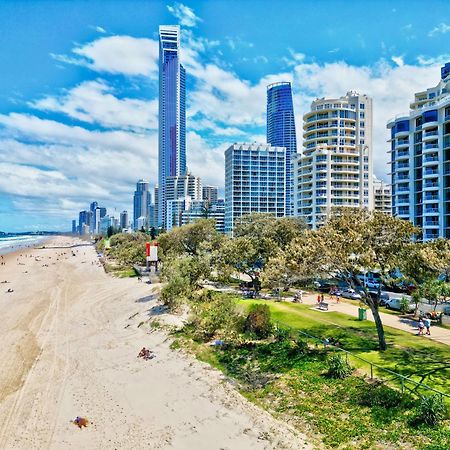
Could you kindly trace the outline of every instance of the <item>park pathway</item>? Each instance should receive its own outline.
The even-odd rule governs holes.
[[[413,334],[418,334],[418,325],[416,321],[407,318],[392,314],[384,313],[380,311],[381,319],[384,325],[394,328],[409,332]],[[358,306],[341,299],[340,303],[338,303],[328,295],[324,295],[324,300],[329,306],[329,311],[334,312],[338,312],[358,317]],[[432,326],[431,329],[431,336],[423,336],[423,338],[430,339],[450,346],[450,330],[442,327]],[[317,303],[317,294],[308,294],[303,295],[303,303],[312,305]],[[369,308],[367,310],[367,319],[373,322],[374,321],[373,316]],[[323,314],[327,314],[325,310]]]

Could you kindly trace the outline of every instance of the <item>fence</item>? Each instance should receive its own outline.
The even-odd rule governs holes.
[[[408,389],[410,393],[417,394],[419,388],[440,395],[446,402],[450,402],[450,395],[429,386],[423,383],[415,381],[407,376],[398,373],[378,365],[349,351],[330,343],[323,339],[317,337],[305,332],[294,328],[282,322],[275,321],[275,324],[281,328],[286,329],[292,333],[297,333],[313,340],[314,341],[323,345],[324,349],[332,349],[336,351],[344,352],[347,363],[350,357],[360,361],[366,364],[370,367],[370,379],[374,379],[374,368],[381,372],[388,373],[394,377],[389,380],[380,378],[385,382],[391,382],[391,383],[397,379],[400,380],[400,386],[402,394],[405,393],[405,389],[407,389],[407,384],[411,384],[415,386],[413,389]]]

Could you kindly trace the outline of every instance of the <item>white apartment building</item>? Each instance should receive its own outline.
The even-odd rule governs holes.
[[[399,115],[388,121],[387,126],[391,133],[390,143],[392,188],[392,210],[394,215],[410,221],[422,229],[423,234],[422,238],[426,241],[440,237],[450,238],[450,62],[441,67],[441,79],[436,86],[415,94],[414,100],[410,105],[410,113]]]
[[[391,188],[390,184],[378,179],[374,178],[373,182],[374,198],[374,210],[390,215],[392,214],[392,197]]]
[[[373,189],[372,130],[372,98],[350,91],[343,97],[335,99],[318,99],[312,102],[310,111],[303,115],[303,149],[294,158],[294,215],[303,218],[311,228],[315,229],[322,225],[333,209],[337,207],[363,207],[373,211],[374,206]]]
[[[178,211],[178,209],[184,202],[176,202],[180,199],[185,199],[188,197],[192,200],[202,200],[202,186],[201,179],[189,173],[188,175],[170,176],[166,178],[166,191],[165,189],[166,201],[165,230],[169,230],[174,226],[179,226],[181,220],[177,219],[174,223],[173,211]],[[169,206],[169,202],[173,202],[170,205],[170,211],[168,210]]]

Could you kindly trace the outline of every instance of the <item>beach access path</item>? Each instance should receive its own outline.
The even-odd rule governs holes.
[[[28,249],[5,255],[6,264],[0,267],[0,286],[0,449],[159,449],[200,450],[295,449],[310,448],[305,437],[286,424],[277,420],[242,397],[220,372],[172,348],[166,332],[139,325],[152,317],[162,321],[177,320],[172,316],[162,314],[151,286],[134,278],[115,278],[105,273],[92,246],[65,248],[78,242],[71,238],[59,237],[46,244],[47,249]],[[157,356],[147,362],[137,357],[138,351],[145,346]],[[77,416],[87,417],[91,423],[81,431],[71,421]]]

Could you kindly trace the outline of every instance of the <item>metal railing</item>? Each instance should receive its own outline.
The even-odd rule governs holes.
[[[403,395],[405,392],[406,384],[410,383],[416,387],[413,389],[408,389],[410,393],[417,395],[417,390],[420,388],[434,393],[440,395],[442,399],[446,398],[446,402],[450,402],[450,395],[429,386],[421,382],[416,381],[407,376],[398,373],[374,363],[366,359],[340,347],[332,344],[323,339],[300,330],[294,328],[289,325],[279,321],[274,321],[275,324],[281,328],[286,329],[292,333],[297,333],[307,337],[318,343],[322,344],[324,349],[331,349],[345,353],[347,363],[349,356],[369,365],[370,371],[370,380],[374,379],[374,367],[379,371],[387,373],[393,376],[393,378],[389,380],[380,378],[383,382],[388,382],[392,383],[395,379],[400,379],[400,389]],[[395,383],[393,387],[397,387]]]

